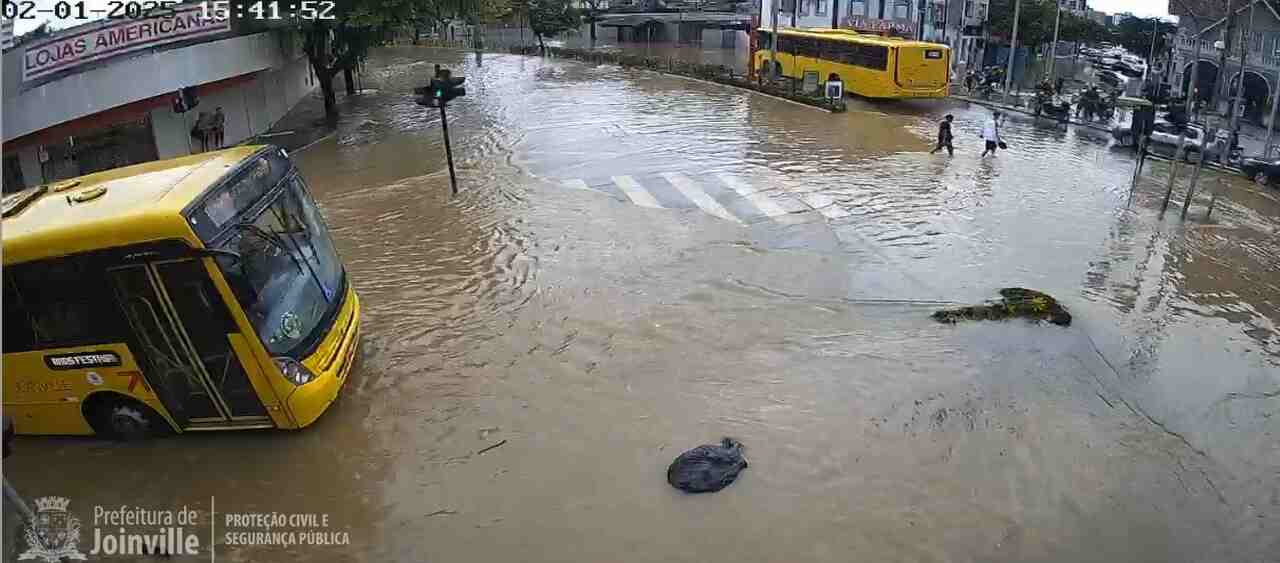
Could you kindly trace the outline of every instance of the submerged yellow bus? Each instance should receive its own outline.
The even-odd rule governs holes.
[[[360,332],[360,308],[326,226],[306,184],[284,150],[274,147],[242,147],[104,171],[7,195],[3,201],[3,408],[19,434],[94,434],[131,439],[157,433],[250,428],[302,428],[314,422],[336,398],[354,363]]]
[[[787,29],[779,31],[776,44],[772,33],[766,30],[757,30],[759,47],[754,54],[754,67],[769,75],[771,47],[774,47],[773,75],[802,80],[807,72],[816,72],[820,82],[825,82],[832,73],[839,76],[846,91],[868,98],[945,98],[949,92],[950,49],[947,45],[865,34],[839,29]]]

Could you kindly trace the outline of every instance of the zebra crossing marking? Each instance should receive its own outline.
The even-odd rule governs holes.
[[[664,208],[642,185],[630,176],[623,175],[610,177],[614,184],[635,204],[643,207],[656,208]]]
[[[569,178],[556,181],[560,186],[575,190],[583,190],[606,194],[638,206],[656,209],[697,209],[711,216],[742,225],[760,222],[791,224],[814,211],[826,219],[835,220],[851,216],[831,195],[815,192],[806,193],[795,191],[757,188],[755,179],[738,177],[726,172],[710,174],[714,179],[699,178],[684,172],[666,172],[638,177],[627,175],[620,175],[595,178]]]
[[[743,221],[731,213],[722,205],[705,192],[696,182],[683,174],[667,172],[662,174],[663,178],[673,185],[682,194],[705,212],[714,216],[736,223],[743,223]]]
[[[716,176],[722,183],[751,203],[767,217],[772,218],[790,213],[771,198],[761,193],[737,177],[721,173]]]

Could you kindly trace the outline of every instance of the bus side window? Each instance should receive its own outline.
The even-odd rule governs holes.
[[[31,350],[34,342],[34,336],[26,308],[18,294],[8,272],[3,276],[3,351],[8,352],[22,352]]]
[[[70,257],[8,267],[12,288],[6,287],[6,299],[11,288],[16,301],[25,309],[31,340],[30,349],[42,349],[77,346],[122,341],[123,338],[118,311],[114,309],[114,301],[102,271],[89,269],[84,258]]]

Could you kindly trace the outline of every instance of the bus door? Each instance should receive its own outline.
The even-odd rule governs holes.
[[[117,299],[132,329],[139,350],[132,350],[143,365],[145,377],[180,426],[195,429],[209,427],[271,425],[262,403],[247,376],[240,359],[231,346],[229,337],[240,332],[212,284],[201,259],[179,259],[118,267],[107,271]]]

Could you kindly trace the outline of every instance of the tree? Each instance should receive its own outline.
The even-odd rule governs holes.
[[[1056,9],[1052,0],[1021,0],[1018,17],[1018,44],[1028,46],[1039,46],[1051,41]],[[989,24],[992,34],[1008,39],[1011,35],[1016,0],[992,0],[989,7]]]
[[[1131,16],[1122,19],[1115,31],[1116,42],[1128,50],[1145,58],[1150,55],[1154,32],[1155,53],[1163,53],[1167,51],[1170,36],[1176,33],[1177,28],[1174,24],[1155,18],[1140,18]]]
[[[380,43],[397,23],[404,19],[409,6],[407,0],[336,0],[332,12],[334,19],[316,19],[300,20],[300,30],[303,40],[303,48],[318,80],[323,94],[326,117],[331,120],[336,120],[338,113],[333,85],[333,79],[340,70],[346,77],[348,93],[354,92],[350,73],[366,56],[370,47]]]
[[[526,4],[530,28],[538,40],[540,51],[545,52],[544,39],[553,37],[571,29],[576,29],[580,21],[579,15],[575,9],[571,7],[568,0],[520,0]]]
[[[1093,20],[1064,12],[1060,28],[1060,40],[1080,43],[1091,44],[1102,42],[1109,37],[1110,33],[1104,25]]]
[[[14,41],[14,46],[21,46],[32,41],[46,37],[52,34],[52,32],[49,27],[49,22],[46,21],[30,31],[27,32],[16,37]]]

